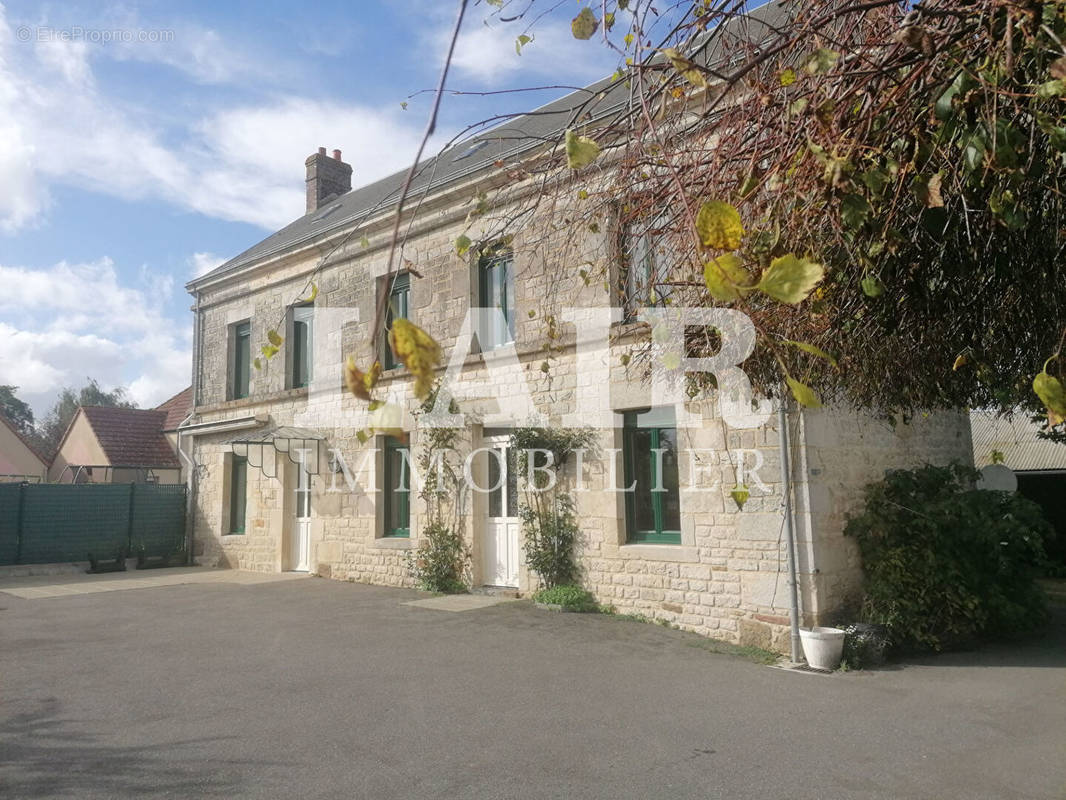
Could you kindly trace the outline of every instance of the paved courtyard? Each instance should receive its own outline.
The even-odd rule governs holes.
[[[1051,638],[941,657],[882,671],[816,676],[773,669],[702,648],[700,638],[619,618],[541,612],[522,601],[461,609],[407,604],[426,594],[309,578],[291,579],[203,572],[197,578],[152,582],[149,573],[99,578],[150,582],[135,589],[29,593],[25,588],[84,585],[84,579],[0,579],[0,796],[5,798],[220,797],[307,798],[813,798],[1066,798],[1066,625],[1060,615]]]

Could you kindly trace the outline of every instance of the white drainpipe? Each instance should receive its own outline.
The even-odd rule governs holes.
[[[789,449],[788,419],[786,409],[786,396],[782,388],[778,409],[779,449],[781,468],[781,476],[787,547],[787,558],[789,593],[789,606],[791,638],[791,661],[796,664],[801,661],[802,654],[799,630],[798,577],[794,523],[791,496],[791,480],[792,474]]]

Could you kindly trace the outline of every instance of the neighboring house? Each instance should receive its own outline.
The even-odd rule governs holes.
[[[48,473],[50,481],[62,483],[180,483],[182,479],[181,465],[171,438],[177,425],[187,414],[173,409],[140,409],[94,406],[85,406],[78,409],[62,439]]]
[[[508,428],[490,421],[498,398],[528,385],[535,408],[557,427],[616,411],[620,426],[596,429],[603,460],[586,468],[586,491],[575,493],[582,581],[602,604],[666,620],[700,633],[781,650],[788,648],[788,587],[776,414],[755,428],[726,427],[711,396],[684,403],[706,420],[699,428],[677,426],[674,405],[657,405],[637,376],[628,374],[622,356],[648,337],[648,325],[631,320],[644,300],[657,253],[651,224],[624,232],[610,219],[598,230],[553,232],[545,219],[528,219],[509,242],[459,256],[454,243],[461,234],[492,245],[491,220],[469,217],[473,198],[486,191],[490,203],[517,203],[544,184],[507,175],[513,165],[532,159],[574,118],[581,102],[593,123],[628,99],[614,92],[574,94],[444,152],[422,166],[413,184],[422,211],[407,235],[399,274],[386,281],[389,242],[403,173],[351,191],[351,166],[322,149],[307,159],[307,214],[187,287],[195,300],[194,417],[185,427],[194,461],[194,545],[200,562],[264,571],[304,570],[341,579],[410,586],[406,560],[417,547],[427,512],[405,476],[426,436],[415,424],[409,443],[380,435],[361,443],[366,404],[342,391],[342,356],[352,352],[364,367],[369,363],[372,324],[384,296],[389,319],[405,315],[436,338],[460,379],[457,403],[468,416],[458,446],[478,484],[496,490],[470,493],[462,526],[472,554],[473,583],[531,591],[536,579],[523,564],[514,459],[506,457]],[[842,533],[846,514],[887,468],[973,459],[966,414],[935,414],[893,427],[875,415],[846,410],[792,413],[792,473],[801,607],[805,624],[821,623],[856,596],[861,576],[857,548]],[[576,367],[580,354],[575,328],[562,322],[568,306],[616,311],[609,354],[594,381]],[[380,388],[410,413],[416,408],[407,371],[386,361]],[[729,496],[738,466],[752,494],[742,512]],[[254,363],[273,328],[285,339],[273,360]],[[579,265],[602,266],[610,282],[582,280]],[[464,328],[468,310],[477,306],[501,312]],[[547,372],[545,320],[559,320]],[[602,391],[593,405],[577,398],[591,384]],[[632,494],[611,489],[610,477],[636,485]],[[313,303],[306,300],[311,279],[319,289]],[[337,247],[324,269],[318,262]]]
[[[41,482],[47,479],[49,461],[43,453],[8,420],[0,414],[0,482]]]
[[[979,468],[997,462],[1011,469],[1017,478],[1019,493],[1041,505],[1058,535],[1058,542],[1053,545],[1051,554],[1066,565],[1066,445],[1039,437],[1040,425],[1031,421],[1029,412],[1019,411],[1009,419],[984,411],[972,411],[971,416],[974,464]]]

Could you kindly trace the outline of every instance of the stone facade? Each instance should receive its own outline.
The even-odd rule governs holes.
[[[333,472],[324,454],[312,479],[311,570],[327,577],[398,586],[411,585],[406,559],[419,542],[421,503],[412,503],[410,539],[382,537],[379,438],[361,445],[357,433],[367,424],[365,404],[341,391],[342,357],[351,352],[363,366],[372,360],[371,332],[387,266],[389,215],[373,217],[318,270],[328,239],[195,283],[201,342],[196,362],[196,424],[204,426],[192,439],[196,464],[195,537],[201,561],[266,572],[290,569],[296,467],[287,455],[270,452],[277,478],[249,468],[245,533],[228,536],[230,432],[212,433],[208,424],[268,417],[270,424],[316,429],[349,467],[348,475]],[[788,593],[776,414],[758,428],[733,429],[720,420],[713,397],[686,402],[683,407],[703,420],[698,427],[679,428],[681,544],[628,544],[622,492],[608,490],[615,458],[615,484],[619,485],[621,434],[609,426],[596,428],[601,457],[586,464],[583,491],[574,491],[581,531],[578,553],[584,584],[600,602],[728,641],[788,650]],[[469,227],[466,205],[477,187],[466,184],[427,200],[402,254],[421,274],[411,282],[410,318],[441,342],[446,363],[455,359],[464,389],[454,392],[466,419],[460,455],[481,446],[496,405],[493,395],[528,387],[535,407],[553,425],[572,425],[575,418],[594,421],[597,412],[645,408],[654,403],[635,368],[623,366],[622,356],[649,338],[646,326],[612,324],[610,350],[598,372],[578,368],[582,345],[576,327],[564,321],[566,307],[607,308],[616,305],[611,224],[578,236],[550,228],[516,233],[513,243],[516,317],[514,360],[506,353],[468,354],[463,324],[469,308],[478,304],[473,257],[457,255],[453,242],[463,232],[475,241],[488,235],[489,221]],[[896,428],[848,409],[791,414],[792,454],[803,620],[810,625],[826,621],[856,592],[860,573],[855,547],[842,536],[845,515],[860,499],[862,487],[893,466],[972,460],[968,417],[944,413]],[[230,400],[234,325],[249,320],[254,351],[272,328],[286,334],[286,308],[304,294],[311,278],[320,289],[315,302],[315,374],[310,389],[287,389],[287,348],[253,374],[248,398]],[[474,492],[465,498],[464,533],[473,554],[472,583],[484,584],[485,496]],[[403,368],[386,372],[380,384],[408,413],[412,452],[425,437],[414,421],[409,378]],[[741,512],[730,497],[739,466],[752,495]],[[522,566],[517,589],[527,593],[536,587],[535,578]],[[608,280],[586,280],[572,264],[587,264]],[[583,398],[600,391],[605,408],[590,406]]]

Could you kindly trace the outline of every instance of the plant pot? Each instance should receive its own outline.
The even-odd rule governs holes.
[[[836,670],[839,666],[841,661],[845,636],[845,632],[841,629],[829,627],[815,627],[811,629],[800,628],[799,632],[805,657],[809,666],[815,669],[830,671]]]

